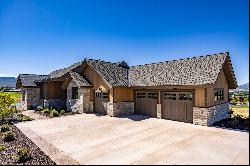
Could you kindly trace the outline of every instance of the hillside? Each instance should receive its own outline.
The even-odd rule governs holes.
[[[16,87],[16,78],[14,77],[0,77],[0,87]]]
[[[237,89],[245,91],[249,91],[249,83],[244,83],[246,84],[239,85],[239,87]]]

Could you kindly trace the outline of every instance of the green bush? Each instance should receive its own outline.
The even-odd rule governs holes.
[[[16,114],[18,118],[20,118],[24,116],[22,113],[18,113]]]
[[[8,131],[4,133],[3,134],[3,140],[6,142],[10,142],[14,140],[15,140],[15,136],[13,132],[9,131]]]
[[[21,121],[25,122],[23,121],[32,121],[33,119],[31,117],[27,116],[24,115],[21,120]]]
[[[12,117],[16,111],[16,105],[15,107],[16,99],[14,97],[9,94],[8,94],[1,92],[0,93],[0,116],[1,120],[0,122],[10,118],[12,118]]]
[[[0,145],[0,152],[6,150],[6,147],[4,145]]]
[[[66,111],[62,110],[61,109],[60,114],[65,114],[65,112]]]
[[[22,148],[18,150],[17,157],[17,162],[19,163],[23,163],[29,160],[30,158],[30,150],[26,148]]]
[[[11,131],[10,130],[10,126],[8,125],[2,125],[1,128],[1,132]]]
[[[51,119],[53,117],[58,117],[59,115],[59,113],[54,109],[52,110],[51,111],[50,115]]]
[[[42,112],[46,114],[49,114],[50,112],[51,111],[47,108],[42,111]]]

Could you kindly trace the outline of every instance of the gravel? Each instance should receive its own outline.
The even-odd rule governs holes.
[[[40,150],[40,148],[36,145],[27,137],[17,128],[13,125],[11,125],[12,131],[15,135],[15,140],[10,142],[4,142],[2,136],[3,133],[0,132],[0,144],[4,145],[6,148],[6,150],[0,152],[0,165],[12,165],[10,164],[17,165],[23,165],[21,164],[30,165],[56,165],[56,163],[49,158],[44,152]],[[20,149],[21,148],[26,148],[30,149],[31,158],[27,161],[24,163],[18,163],[16,157],[18,149]]]

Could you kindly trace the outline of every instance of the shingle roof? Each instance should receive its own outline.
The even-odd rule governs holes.
[[[87,64],[88,64],[93,68],[94,68],[97,73],[109,84],[112,86],[128,86],[128,69],[127,67],[123,67],[125,62],[124,62],[122,66],[120,64],[122,63],[114,63],[102,61],[100,60],[86,59]]]
[[[221,53],[212,55],[196,57],[176,60],[157,63],[148,64],[136,66],[131,67],[129,71],[129,80],[130,86],[149,86],[172,85],[197,85],[214,84],[217,79],[218,75],[222,68],[225,63],[226,59],[229,59],[228,53]],[[234,85],[230,85],[233,87],[237,86],[237,82],[233,73],[230,74],[234,76],[232,78],[234,81]]]
[[[43,75],[29,74],[21,74],[19,75],[17,80],[21,79],[20,80],[22,85],[25,86],[29,86],[36,87],[37,85],[36,86],[35,81],[41,80],[47,77],[47,75]]]
[[[233,89],[237,87],[237,84],[230,58],[228,52],[211,55],[202,56],[162,62],[142,65],[134,66],[130,68],[124,61],[115,63],[100,61],[102,60],[85,59],[66,68],[57,70],[52,72],[46,77],[41,81],[57,78],[69,74],[70,70],[75,72],[75,69],[84,64],[87,64],[91,67],[106,81],[108,85],[113,86],[150,86],[173,85],[199,85],[214,84],[218,77],[220,71],[223,68],[229,84],[229,88]],[[81,78],[74,72],[72,76],[73,77],[78,80],[80,84],[84,84],[88,82],[85,78]]]
[[[70,72],[70,75],[74,81],[75,81],[78,86],[86,86],[84,87],[88,86],[92,86],[90,82],[88,80],[77,73],[75,72]]]
[[[58,78],[66,74],[76,68],[80,66],[81,66],[84,61],[80,61],[80,62],[75,63],[71,65],[68,67],[61,69],[56,70],[47,75],[47,77],[46,77],[42,80],[39,81],[46,81],[51,79]]]

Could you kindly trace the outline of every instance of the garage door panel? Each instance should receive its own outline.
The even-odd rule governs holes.
[[[144,115],[152,117],[156,117],[157,111],[157,93],[153,92],[149,92],[141,91],[136,93],[136,109],[135,113],[137,114]]]
[[[190,92],[165,92],[163,93],[162,106],[162,117],[166,119],[174,120],[179,121],[188,122],[192,123],[193,119],[193,104],[192,93]]]

